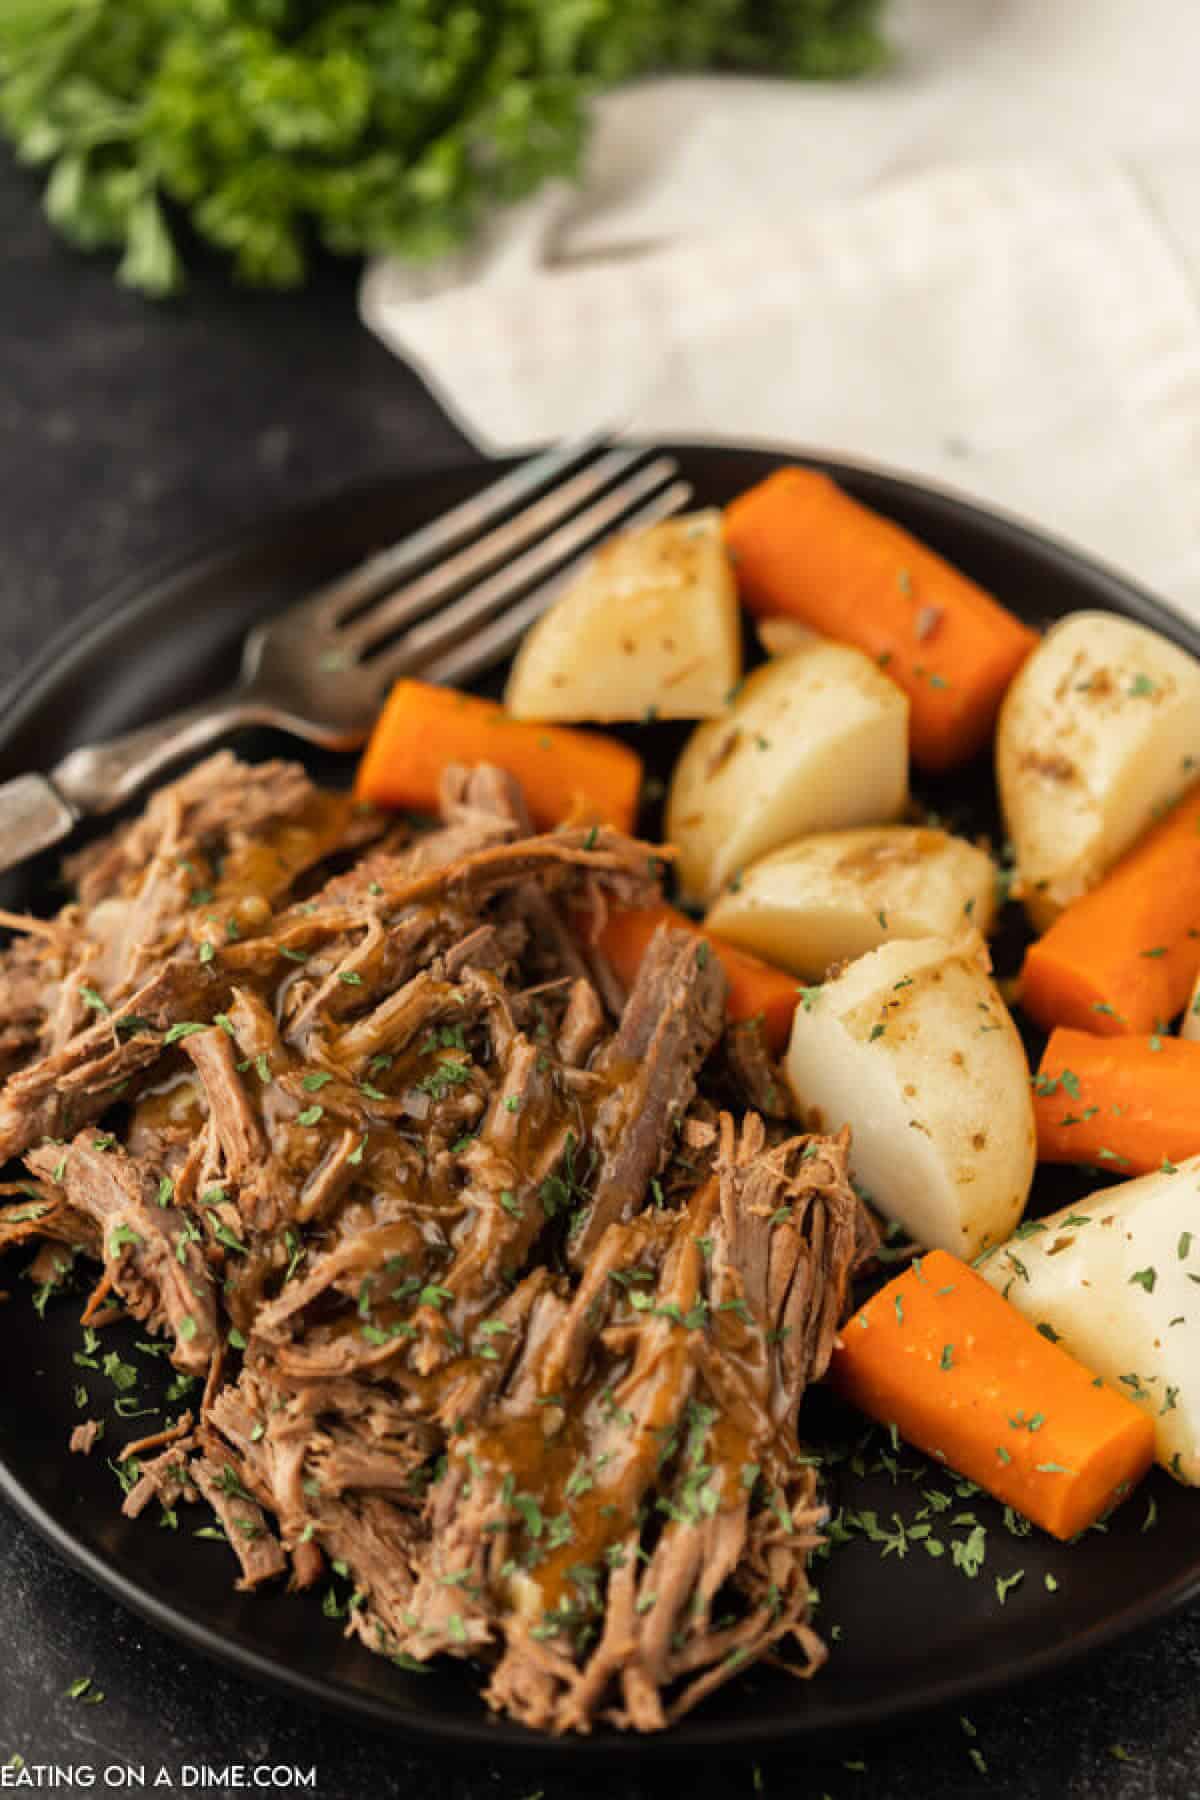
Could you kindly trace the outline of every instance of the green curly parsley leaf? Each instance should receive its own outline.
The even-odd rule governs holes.
[[[315,247],[350,256],[386,250],[412,260],[437,258],[465,240],[493,206],[523,198],[548,179],[575,175],[586,136],[588,100],[598,88],[651,70],[756,67],[804,78],[844,78],[879,65],[885,53],[876,25],[881,0],[652,0],[274,0],[3,0],[0,10],[0,127],[22,161],[48,170],[44,206],[57,231],[81,249],[119,251],[118,279],[150,296],[170,295],[184,282],[175,229],[184,218],[198,238],[229,254],[238,279],[275,288],[301,284]]]

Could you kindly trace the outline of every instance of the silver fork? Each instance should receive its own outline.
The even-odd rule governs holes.
[[[616,530],[653,523],[680,510],[692,496],[673,459],[596,434],[530,459],[395,545],[380,551],[252,630],[245,640],[239,680],[225,693],[103,743],[74,749],[47,774],[23,774],[0,786],[0,871],[67,837],[81,817],[114,810],[170,763],[245,725],[272,725],[326,748],[349,751],[364,742],[386,691],[402,675],[439,683],[464,683],[507,656],[598,544]]]

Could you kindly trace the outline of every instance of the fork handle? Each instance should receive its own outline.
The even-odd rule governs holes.
[[[82,746],[69,753],[47,776],[24,774],[0,785],[0,872],[66,838],[82,816],[113,811],[168,764],[243,724],[262,722],[263,712],[245,692],[231,688],[226,694],[96,745]]]
[[[175,760],[204,746],[239,726],[260,722],[265,715],[246,690],[235,689],[98,744],[76,747],[51,770],[51,780],[78,816],[111,812],[129,799],[137,790]]]
[[[0,785],[0,871],[9,868],[60,841],[72,831],[78,816],[49,779],[37,773],[19,776]]]

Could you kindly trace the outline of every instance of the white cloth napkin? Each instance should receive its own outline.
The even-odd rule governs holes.
[[[385,260],[367,271],[361,295],[365,322],[423,373],[450,411],[485,449],[507,449],[609,423],[629,423],[641,436],[745,439],[817,447],[910,470],[1006,507],[1106,557],[1200,619],[1200,124],[1195,121],[1194,71],[1200,64],[1200,10],[1165,0],[1011,0],[999,8],[957,0],[905,0],[893,19],[905,43],[901,67],[887,80],[831,90],[712,80],[641,84],[605,101],[584,188],[552,191],[497,221],[487,239],[455,262],[420,274]]]

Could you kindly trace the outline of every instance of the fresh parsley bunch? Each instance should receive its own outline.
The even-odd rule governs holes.
[[[186,217],[195,235],[230,253],[239,279],[282,288],[301,283],[313,244],[347,255],[386,250],[411,258],[433,258],[464,240],[488,207],[524,196],[547,178],[575,171],[586,132],[588,98],[597,88],[652,69],[751,67],[802,77],[844,77],[876,66],[884,52],[876,28],[877,0],[0,0],[0,126],[23,161],[48,168],[45,207],[57,230],[80,248],[120,250],[119,279],[151,295],[170,294],[183,280],[173,221]]]

